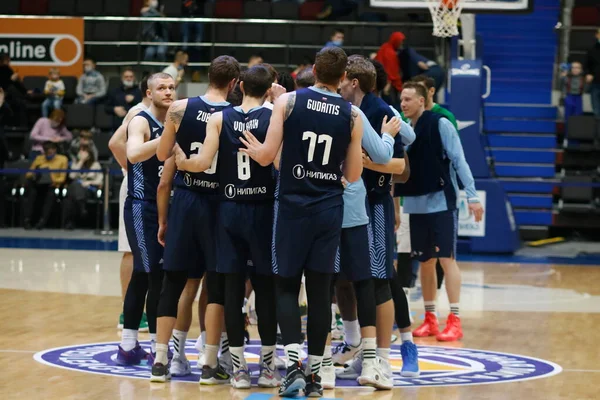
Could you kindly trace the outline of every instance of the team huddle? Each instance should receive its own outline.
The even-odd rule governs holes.
[[[334,389],[336,379],[352,379],[363,385],[385,390],[393,389],[393,377],[389,359],[394,321],[401,333],[402,377],[419,376],[417,348],[413,342],[408,303],[394,265],[395,215],[392,182],[405,182],[405,196],[419,196],[444,189],[428,184],[441,178],[428,176],[424,162],[411,163],[411,172],[427,184],[411,183],[406,155],[430,145],[439,121],[424,110],[427,94],[423,84],[407,83],[402,94],[404,117],[411,118],[413,127],[376,95],[376,66],[363,56],[348,56],[338,47],[327,47],[318,52],[312,70],[314,85],[286,93],[277,83],[277,74],[269,64],[259,64],[241,72],[239,63],[231,56],[218,56],[209,66],[209,86],[204,96],[175,101],[175,83],[169,75],[160,72],[148,77],[145,103],[131,110],[122,131],[127,173],[127,195],[123,210],[125,229],[133,257],[134,269],[125,295],[123,333],[115,362],[121,365],[136,365],[145,360],[152,366],[151,382],[162,382],[192,373],[184,351],[191,320],[192,305],[202,281],[205,305],[200,320],[202,334],[198,342],[201,385],[231,384],[236,389],[250,389],[251,375],[244,356],[245,330],[244,302],[249,284],[254,292],[261,347],[258,387],[278,388],[281,396],[321,397],[324,389]],[[335,292],[344,322],[346,341],[333,350],[331,343],[331,303]],[[304,283],[307,297],[307,361],[305,366],[298,295]],[[145,307],[152,342],[150,354],[140,347],[137,334]],[[284,361],[275,354],[279,330],[285,351]],[[454,258],[453,248],[447,255],[438,247],[428,258]],[[235,106],[228,101],[234,91],[242,92],[241,104]],[[423,144],[420,131],[427,131],[427,141]],[[421,225],[441,223],[433,218]],[[447,274],[447,285],[456,280]],[[337,372],[334,364],[346,366]],[[173,338],[173,353],[168,346]]]

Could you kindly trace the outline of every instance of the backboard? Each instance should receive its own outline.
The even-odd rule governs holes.
[[[463,5],[463,12],[498,12],[503,13],[526,12],[532,11],[534,0],[461,0]],[[427,0],[370,0],[370,7],[376,7],[414,9],[428,9]]]

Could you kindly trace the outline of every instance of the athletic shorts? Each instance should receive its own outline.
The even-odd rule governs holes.
[[[410,215],[403,212],[403,208],[401,205],[400,210],[400,225],[396,233],[397,253],[411,253],[410,227]]]
[[[393,263],[395,255],[394,246],[395,237],[394,234],[395,212],[392,196],[388,194],[381,194],[371,193],[368,197],[367,210],[369,217],[369,224],[368,224],[370,240],[370,253],[372,277],[379,279],[392,279],[394,268]]]
[[[124,220],[128,239],[133,256],[134,264],[134,270],[148,273],[162,267],[163,259],[163,248],[158,241],[158,213],[156,203],[134,199],[128,196],[126,199],[124,209]]]
[[[413,256],[422,262],[426,261],[432,258],[455,258],[457,241],[458,219],[458,210],[452,210],[428,214],[410,214],[410,232],[412,251]]]
[[[124,211],[125,201],[127,197],[127,175],[125,172],[124,177],[121,185],[119,193],[119,217],[118,240],[118,252],[131,252],[131,248],[129,244],[125,227],[124,216]]]
[[[340,242],[343,213],[343,205],[336,206],[310,215],[299,215],[291,210],[280,210],[276,200],[274,210],[273,250],[272,261],[273,273],[283,277],[295,277],[300,275],[304,269],[325,273],[335,273],[336,259]]]
[[[368,229],[368,224],[360,226],[342,229],[339,251],[339,270],[341,275],[347,280],[351,282],[356,282],[372,278],[370,254],[370,247]]]
[[[217,273],[234,273],[248,271],[253,271],[262,275],[272,275],[271,253],[273,218],[273,201],[251,202],[245,202],[222,201],[219,205],[216,228],[217,234]]]
[[[176,188],[169,208],[168,223],[165,241],[165,255],[164,270],[169,271],[188,271],[188,279],[201,279],[205,271],[216,271],[215,221],[218,202],[203,194],[182,188]]]

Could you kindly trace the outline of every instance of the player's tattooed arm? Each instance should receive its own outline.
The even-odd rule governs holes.
[[[359,114],[353,109],[352,108],[351,113],[350,128],[352,132],[354,130],[355,122],[359,117]]]
[[[176,101],[171,105],[167,113],[163,132],[161,136],[161,142],[156,153],[157,157],[160,161],[164,161],[169,158],[172,154],[173,147],[175,143],[175,137],[187,108],[187,99]]]
[[[284,119],[285,121],[290,116],[295,104],[296,96],[295,92],[291,92],[287,95],[288,97],[287,98],[285,110]]]

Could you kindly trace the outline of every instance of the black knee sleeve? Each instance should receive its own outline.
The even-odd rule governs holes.
[[[225,282],[223,274],[220,274],[215,271],[207,271],[205,275],[207,280],[208,300],[208,304],[218,304],[224,307],[225,301],[225,292],[224,290]]]
[[[394,304],[395,314],[395,318],[398,328],[403,329],[411,326],[408,304],[406,296],[398,278],[397,274],[395,274],[393,279],[390,280],[390,287]]]
[[[245,320],[242,311],[244,301],[246,273],[233,273],[223,274],[224,288],[227,295],[224,302],[224,310],[226,330],[228,335],[229,345],[232,347],[242,347],[244,343]]]
[[[306,269],[305,271],[308,311],[307,336],[308,342],[308,355],[322,356],[328,335],[331,330],[331,306],[330,287],[332,274],[318,272]]]
[[[124,329],[138,330],[142,315],[144,311],[144,307],[146,300],[146,294],[148,290],[148,273],[137,271],[133,271],[125,296],[123,309],[124,317]]]
[[[353,285],[356,297],[358,320],[361,327],[376,326],[376,310],[375,287],[374,279],[368,279],[363,281],[353,282]]]
[[[383,304],[392,299],[392,297],[389,280],[385,279],[374,279],[375,294],[375,298],[376,306]]]
[[[272,346],[276,344],[277,328],[275,285],[274,275],[268,276],[264,275],[252,274],[251,279],[252,285],[255,292],[255,304],[258,321],[258,329],[262,346]]]
[[[176,318],[177,316],[178,305],[179,299],[185,287],[187,280],[187,271],[165,271],[162,288],[159,301],[157,313],[157,317],[171,317]]]
[[[162,269],[157,268],[148,274],[148,292],[146,302],[146,312],[147,316],[149,333],[156,333],[156,323],[157,313],[164,273]]]
[[[396,272],[398,281],[401,287],[406,288],[411,287],[412,277],[412,262],[411,258],[410,253],[397,253],[397,268]]]
[[[444,277],[444,271],[442,267],[439,258],[436,263],[436,268],[437,284],[437,288],[439,291],[443,283]]]
[[[298,303],[298,298],[302,277],[301,275],[296,277],[286,278],[279,276],[275,276],[275,284],[277,300],[276,304],[277,318],[281,331],[283,343],[285,345],[302,342],[301,332],[300,309]],[[326,309],[331,309],[329,304]],[[307,295],[308,293],[308,285],[307,287]]]

